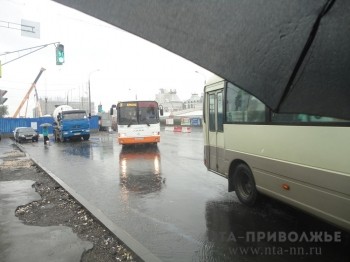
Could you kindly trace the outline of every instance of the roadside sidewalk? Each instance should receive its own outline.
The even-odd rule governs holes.
[[[10,170],[3,167],[4,159],[8,158],[14,150],[13,141],[4,137],[0,143],[0,204],[1,208],[0,217],[0,253],[1,261],[7,262],[30,261],[36,262],[41,261],[80,261],[82,256],[83,252],[93,247],[91,242],[82,240],[74,233],[70,227],[64,226],[52,226],[46,227],[26,225],[15,215],[17,207],[42,199],[32,186],[35,181],[31,180],[18,180],[20,169],[15,168],[13,174],[13,181],[8,175],[3,182],[4,174]]]
[[[35,262],[60,261],[92,261],[96,262],[115,261],[141,261],[141,259],[116,237],[116,233],[108,229],[105,225],[109,220],[101,222],[87,207],[89,203],[80,204],[86,200],[79,198],[78,194],[72,195],[72,190],[61,181],[57,182],[58,178],[44,167],[40,166],[17,146],[11,139],[3,138],[0,145],[0,262],[6,262],[31,261]],[[151,259],[142,259],[148,261],[156,261]],[[115,225],[109,225],[111,229]]]

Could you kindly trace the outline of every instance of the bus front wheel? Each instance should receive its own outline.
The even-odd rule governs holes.
[[[247,165],[243,164],[239,164],[235,170],[234,174],[233,175],[233,179],[234,189],[239,200],[244,204],[248,206],[253,206],[256,202],[258,195],[253,175],[250,169]]]

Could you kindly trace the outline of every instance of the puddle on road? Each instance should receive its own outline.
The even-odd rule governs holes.
[[[93,248],[90,242],[81,240],[73,233],[71,228],[63,226],[40,227],[24,225],[19,219],[15,217],[15,211],[17,207],[25,203],[41,199],[39,194],[35,193],[31,186],[35,182],[28,180],[22,180],[20,181],[10,181],[0,182],[0,193],[1,207],[2,211],[0,217],[0,223],[7,226],[2,226],[2,235],[0,241],[0,257],[5,261],[62,261],[62,257],[66,261],[79,261],[84,251]]]
[[[37,167],[32,160],[19,157],[23,154],[12,152],[0,156],[5,161],[0,166],[0,194],[1,206],[0,223],[7,226],[0,229],[4,232],[0,239],[0,257],[6,261],[108,261],[112,259],[118,259],[124,261],[138,261],[138,257],[120,243],[114,235],[90,215],[88,211],[84,208],[47,174]]]

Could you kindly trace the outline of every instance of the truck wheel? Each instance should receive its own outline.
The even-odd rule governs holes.
[[[238,198],[242,203],[248,206],[253,206],[256,202],[258,195],[258,191],[257,191],[254,178],[250,169],[247,165],[243,164],[239,164],[235,170],[235,171],[233,175],[233,182],[235,191]]]
[[[84,135],[83,138],[84,142],[85,141],[89,140],[90,136],[91,135]]]

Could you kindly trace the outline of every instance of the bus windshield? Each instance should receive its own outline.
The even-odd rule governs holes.
[[[152,101],[148,102],[149,101],[144,101],[140,102],[123,102],[118,104],[118,125],[122,125],[148,124],[146,125],[159,123],[158,104]]]

